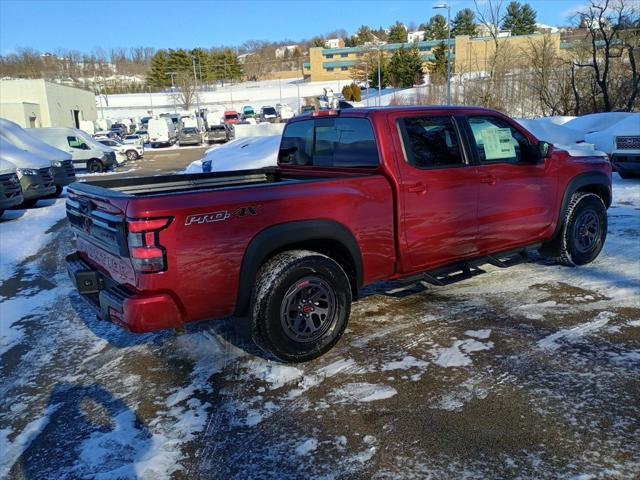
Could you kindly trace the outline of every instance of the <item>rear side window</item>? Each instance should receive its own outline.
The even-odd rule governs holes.
[[[407,162],[411,165],[420,169],[453,167],[466,165],[460,146],[459,138],[451,117],[442,116],[406,118],[400,120],[400,126]]]
[[[279,160],[281,164],[329,167],[374,168],[379,165],[379,157],[373,130],[370,123],[367,119],[355,118],[322,118],[322,119],[297,122],[288,125],[284,132],[279,154]]]
[[[532,149],[529,141],[524,135],[502,119],[490,116],[479,116],[475,117],[469,117],[468,120],[474,139],[478,156],[480,163],[532,163],[536,160],[532,154]]]

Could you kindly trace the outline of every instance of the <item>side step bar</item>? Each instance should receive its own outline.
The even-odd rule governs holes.
[[[478,266],[485,264],[489,264],[501,268],[508,268],[520,264],[525,263],[529,261],[528,251],[537,249],[541,246],[537,244],[522,249],[514,250],[488,256],[438,269],[413,277],[407,280],[422,280],[433,285],[440,286],[444,286],[474,277],[486,272]]]

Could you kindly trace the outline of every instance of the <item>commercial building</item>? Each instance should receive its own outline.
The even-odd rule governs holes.
[[[95,95],[89,91],[57,84],[40,79],[16,79],[14,80],[0,80],[0,116],[13,121],[26,128],[51,127],[67,127],[78,128],[81,120],[97,120],[97,113]]]
[[[364,67],[365,58],[370,57],[369,52],[377,53],[378,49],[386,55],[391,55],[400,48],[410,49],[417,47],[427,68],[428,63],[434,60],[434,48],[441,44],[447,44],[447,40],[430,40],[401,43],[397,43],[337,48],[326,48],[318,47],[310,49],[309,61],[304,63],[305,75],[309,75],[311,81],[349,80],[351,76],[351,67],[358,65]],[[488,64],[495,49],[495,44],[492,37],[481,37],[457,36],[451,40],[452,56],[454,71],[458,73],[464,73],[484,71],[488,71]],[[526,58],[521,52],[530,49],[532,42],[541,42],[546,38],[551,39],[551,44],[557,51],[570,46],[560,42],[560,32],[546,35],[538,34],[516,36],[502,35],[498,37],[498,41],[513,63],[513,68],[518,68]]]

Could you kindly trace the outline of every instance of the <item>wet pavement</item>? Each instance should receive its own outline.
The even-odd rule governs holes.
[[[422,284],[381,283],[368,288],[354,308],[348,329],[337,347],[321,358],[305,364],[287,365],[268,360],[246,339],[244,323],[236,318],[191,325],[182,336],[172,331],[135,336],[97,318],[72,289],[62,263],[72,239],[65,225],[63,199],[47,207],[52,212],[39,247],[3,261],[0,309],[3,342],[0,351],[0,478],[24,479],[65,478],[283,479],[290,478],[434,478],[637,479],[640,475],[640,180],[616,180],[607,243],[601,256],[593,264],[579,268],[560,267],[534,255],[531,262],[504,269],[483,266],[484,274],[443,288]],[[0,236],[7,234],[9,225],[31,231],[43,223],[36,209],[1,223]]]

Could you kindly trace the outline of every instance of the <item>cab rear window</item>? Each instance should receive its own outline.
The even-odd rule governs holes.
[[[357,118],[324,118],[307,120],[290,124],[285,129],[281,143],[279,154],[279,164],[290,165],[349,168],[376,168],[379,163],[379,156],[374,134],[371,124],[367,119]]]

